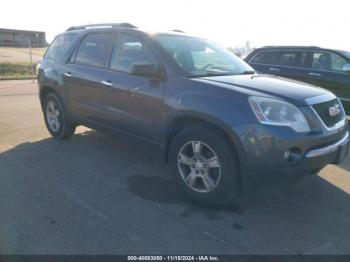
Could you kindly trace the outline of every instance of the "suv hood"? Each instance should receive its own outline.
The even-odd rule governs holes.
[[[270,96],[275,97],[281,98],[285,100],[290,101],[297,105],[305,105],[307,104],[305,100],[309,98],[319,96],[330,92],[326,90],[309,84],[285,78],[267,75],[257,74],[259,75],[237,75],[227,76],[205,77],[200,78],[208,83],[224,84],[227,87],[232,86],[232,88],[237,87],[243,88],[252,91],[263,93]]]

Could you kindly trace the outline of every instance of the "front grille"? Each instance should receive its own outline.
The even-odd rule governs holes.
[[[344,118],[344,113],[343,108],[339,100],[338,99],[334,99],[334,100],[329,101],[318,104],[316,104],[312,106],[321,119],[328,128],[332,127],[339,122]],[[337,104],[340,108],[340,112],[336,115],[332,117],[330,113],[330,108],[336,106]]]

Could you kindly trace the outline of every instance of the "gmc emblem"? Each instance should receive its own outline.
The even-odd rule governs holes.
[[[329,114],[332,118],[333,117],[337,115],[341,112],[340,106],[339,104],[335,104],[335,105],[329,108]]]

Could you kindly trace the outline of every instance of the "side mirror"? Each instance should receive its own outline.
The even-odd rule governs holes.
[[[350,73],[350,64],[345,64],[342,69],[342,71],[346,73]]]
[[[134,62],[130,67],[128,73],[131,75],[141,76],[152,77],[163,77],[163,72],[154,64],[150,62]]]

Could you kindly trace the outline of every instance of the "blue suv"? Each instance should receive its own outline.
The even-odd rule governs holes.
[[[56,37],[48,49],[39,67],[38,80],[40,99],[47,129],[55,138],[67,138],[74,134],[76,126],[83,125],[97,130],[118,132],[131,138],[146,141],[159,147],[183,191],[194,200],[203,204],[214,206],[227,204],[236,199],[243,181],[249,175],[262,176],[263,172],[294,173],[305,174],[316,171],[331,163],[340,163],[348,153],[349,136],[347,122],[342,105],[338,98],[329,91],[302,83],[271,76],[257,74],[249,65],[214,42],[177,32],[148,33],[126,23],[72,27]]]

